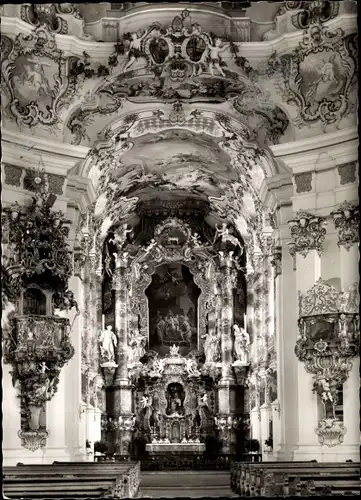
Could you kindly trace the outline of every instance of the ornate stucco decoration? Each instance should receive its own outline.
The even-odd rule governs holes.
[[[340,178],[340,184],[343,185],[356,182],[356,164],[355,162],[352,162],[341,165],[338,166],[338,171]]]
[[[355,91],[357,67],[357,35],[349,35],[345,37],[342,28],[332,31],[325,27],[318,24],[311,24],[309,28],[304,32],[303,39],[292,53],[279,56],[276,52],[269,60],[266,73],[274,78],[274,82],[283,100],[298,107],[299,114],[293,122],[295,126],[302,127],[321,120],[324,132],[327,125],[334,123],[338,126],[342,118],[356,109],[356,103],[353,95]]]
[[[183,221],[171,218],[166,220],[155,228],[153,238],[144,247],[140,247],[135,257],[129,260],[127,272],[127,282],[131,290],[131,312],[134,319],[130,326],[130,331],[137,332],[139,327],[139,335],[145,338],[148,344],[149,333],[148,300],[144,292],[152,280],[152,276],[157,266],[167,263],[175,262],[182,263],[190,269],[195,283],[201,290],[201,294],[198,300],[198,349],[200,350],[207,332],[207,321],[208,313],[213,303],[213,287],[210,277],[215,265],[213,257],[205,247],[201,244],[197,235],[191,232],[190,228]]]
[[[360,220],[359,213],[359,207],[355,204],[346,201],[342,203],[336,211],[331,212],[336,229],[338,232],[338,246],[344,246],[348,251],[352,245],[359,242],[359,224]]]
[[[181,130],[173,130],[169,119],[159,119],[148,112],[128,115],[105,131],[103,137],[89,155],[82,173],[92,178],[99,194],[97,216],[112,218],[114,224],[120,218],[126,218],[138,203],[137,190],[152,185],[168,190],[180,190],[200,195],[198,182],[202,182],[202,194],[207,193],[212,210],[222,218],[231,220],[243,238],[247,238],[247,233],[251,229],[261,232],[264,208],[259,199],[259,192],[263,180],[273,168],[272,160],[267,155],[265,151],[248,142],[245,127],[238,122],[220,113],[208,112],[196,120],[191,113],[187,115]],[[122,170],[128,168],[129,159],[138,146],[143,148],[152,141],[152,137],[146,138],[148,134],[157,134],[156,142],[160,145],[159,133],[166,148],[169,141],[177,141],[183,138],[189,138],[197,148],[207,147],[231,165],[226,175],[213,171],[213,163],[204,164],[204,171],[200,172],[199,166],[195,165],[186,177],[171,169],[154,169],[148,175],[143,171],[141,165],[137,166],[124,179],[119,175]],[[220,177],[215,187],[214,174]],[[167,160],[168,167],[177,160]],[[217,149],[214,149],[214,139],[217,143]],[[197,133],[192,136],[191,131]]]
[[[323,243],[325,239],[326,229],[325,230],[326,221],[324,217],[317,216],[305,211],[298,211],[294,219],[290,220],[289,223],[292,241],[289,245],[289,250],[292,256],[299,252],[305,258],[310,250],[316,250],[320,255],[323,250]]]
[[[40,26],[45,25],[50,31],[63,34],[67,34],[68,30],[67,22],[63,19],[57,15],[59,10],[56,4],[48,3],[50,4],[21,4],[21,19],[26,22],[35,26]]]
[[[351,359],[359,354],[359,297],[357,284],[352,285],[348,292],[338,291],[320,278],[306,294],[299,294],[299,303],[300,317],[298,322],[300,335],[295,347],[295,353],[299,360],[305,364],[306,371],[314,375],[314,392],[318,394],[324,408],[324,413],[316,430],[321,444],[333,446],[342,442],[346,430],[342,422],[336,419],[335,408],[337,401],[337,388],[345,382],[352,367]]]
[[[3,53],[2,66],[3,81],[2,86],[5,93],[5,103],[8,116],[12,117],[20,125],[35,126],[39,124],[50,126],[55,125],[59,120],[58,113],[66,93],[74,91],[68,84],[67,60],[57,47],[54,35],[44,26],[39,26],[30,35],[18,34],[14,41],[6,37],[2,38]]]
[[[273,245],[272,252],[271,264],[274,268],[274,275],[276,279],[281,273],[282,275],[282,247]]]
[[[339,11],[339,1],[319,0],[313,1],[285,1],[281,11],[285,11],[300,10],[291,17],[292,23],[297,29],[307,29],[311,24],[316,23],[323,24],[337,16]]]
[[[54,315],[60,310],[68,310],[77,306],[73,293],[67,288],[71,270],[66,240],[68,233],[63,213],[50,210],[53,195],[49,194],[47,180],[39,175],[34,178],[34,184],[37,188],[31,207],[22,207],[16,203],[7,211],[6,230],[6,238],[3,248],[6,254],[10,255],[5,263],[6,291],[9,300],[15,303],[14,313],[5,331],[4,361],[12,365],[13,384],[18,384],[19,394],[24,419],[19,434],[23,444],[33,451],[45,445],[47,433],[41,422],[40,415],[46,402],[50,400],[56,392],[61,368],[71,359],[74,353],[69,334],[70,327],[68,319]]]

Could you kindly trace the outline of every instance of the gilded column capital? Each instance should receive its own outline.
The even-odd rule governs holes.
[[[310,250],[316,250],[320,256],[323,250],[323,244],[325,239],[326,231],[325,225],[327,224],[325,217],[317,216],[305,211],[298,211],[294,219],[290,220],[289,223],[292,241],[290,243],[290,253],[293,257],[296,253],[300,253],[305,258]]]
[[[331,212],[331,213],[335,227],[338,233],[338,246],[344,246],[348,252],[352,245],[359,242],[359,207],[355,204],[345,201],[339,206],[338,210]]]

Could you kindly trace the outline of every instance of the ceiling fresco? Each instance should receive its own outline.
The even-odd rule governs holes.
[[[162,19],[146,16],[141,9],[124,18],[110,19],[118,33],[112,44],[92,37],[79,9],[71,4],[37,4],[3,9],[1,103],[3,126],[14,132],[55,139],[60,143],[89,147],[89,153],[75,174],[91,180],[98,197],[95,206],[95,217],[102,230],[135,216],[140,204],[155,198],[163,201],[189,199],[207,202],[214,220],[225,219],[231,222],[244,239],[261,230],[265,209],[260,200],[261,189],[267,178],[286,171],[273,160],[271,146],[320,135],[355,125],[357,74],[357,34],[338,21],[345,10],[339,2],[285,2],[277,7],[261,32],[240,35],[241,31],[224,29],[224,35],[197,11],[202,5],[167,12]],[[13,15],[16,10],[20,24],[15,31]]]

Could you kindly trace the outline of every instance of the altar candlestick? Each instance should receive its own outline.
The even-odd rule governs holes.
[[[106,315],[102,314],[102,330],[105,330],[105,316]]]

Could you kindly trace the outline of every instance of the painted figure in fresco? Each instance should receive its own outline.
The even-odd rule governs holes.
[[[157,313],[156,320],[156,327],[157,337],[160,344],[163,345],[163,343],[165,332],[166,324],[164,320],[160,315],[160,314],[159,310]]]
[[[105,360],[110,362],[114,362],[115,358],[115,351],[114,349],[117,345],[117,338],[115,334],[112,330],[111,325],[108,325],[106,329],[102,331],[99,337],[99,342],[101,343],[100,347],[101,351],[101,355]]]
[[[147,30],[142,36],[138,37],[138,33],[135,32],[130,34],[131,42],[130,40],[129,50],[127,54],[128,60],[128,61],[124,67],[123,70],[124,73],[129,69],[138,58],[143,56],[143,54],[141,46],[142,42],[145,37],[149,32]]]
[[[216,38],[213,46],[209,41],[207,45],[209,49],[208,62],[208,66],[210,74],[214,77],[214,69],[218,70],[221,75],[226,76],[221,66],[222,61],[220,55],[223,51],[227,49],[229,45],[228,43],[222,47],[222,41],[220,38]]]
[[[233,325],[234,341],[234,351],[236,359],[241,362],[248,362],[248,353],[250,341],[248,333],[243,329],[245,328],[240,328],[237,324]]]
[[[26,72],[24,80],[24,84],[31,85],[38,96],[43,97],[51,96],[52,94],[51,90],[42,65],[37,62],[33,67],[33,68],[29,65],[25,65],[24,68]]]
[[[179,315],[179,325],[181,336],[183,341],[188,342],[186,343],[191,344],[192,331],[191,327],[189,323],[189,318],[184,315]]]

